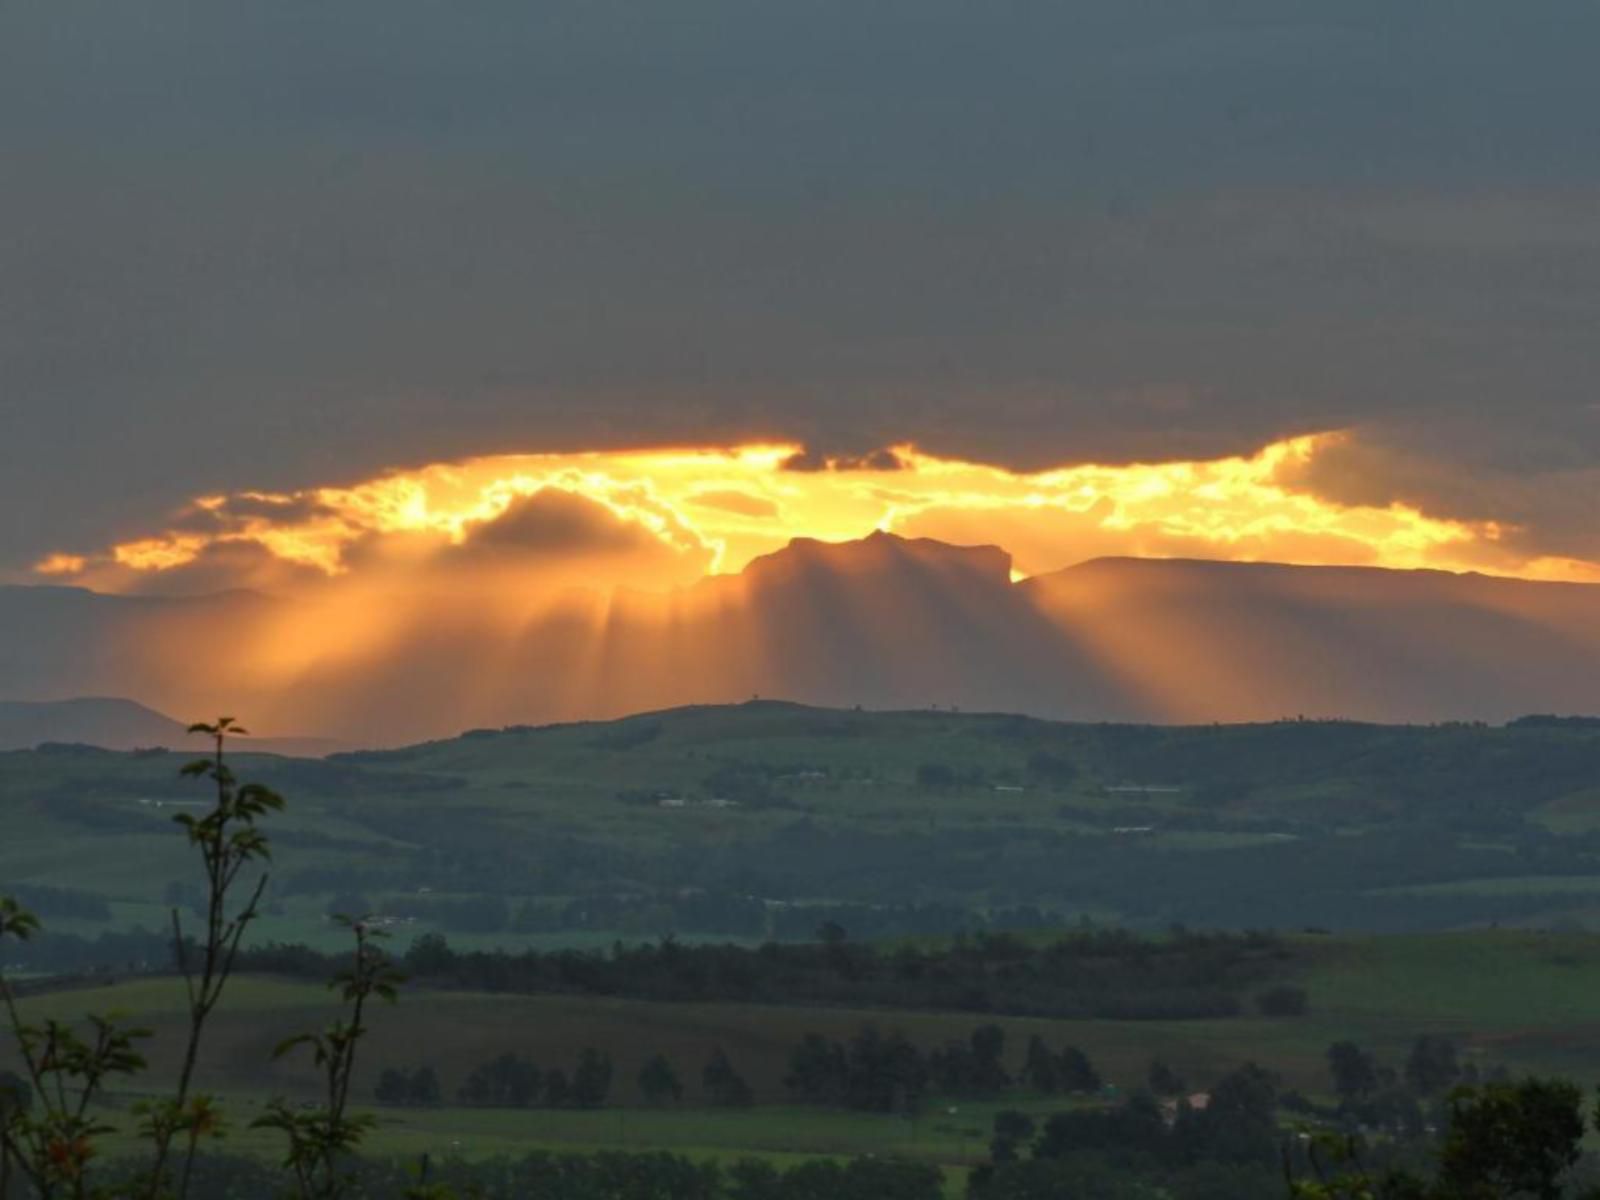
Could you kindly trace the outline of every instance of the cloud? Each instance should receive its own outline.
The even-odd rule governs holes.
[[[633,553],[660,546],[661,542],[635,523],[624,521],[603,505],[561,489],[547,488],[513,501],[499,516],[471,524],[460,544],[441,552],[441,558],[468,563],[549,556],[563,557]]]
[[[1099,556],[1184,557],[1464,570],[1567,580],[1600,577],[1600,544],[1587,519],[1600,470],[1519,478],[1485,469],[1475,490],[1426,456],[1404,454],[1352,432],[1329,432],[1274,443],[1251,455],[1155,463],[1066,465],[1024,473],[899,447],[893,473],[836,466],[814,471],[792,471],[797,446],[767,445],[484,457],[388,474],[342,487],[325,487],[266,506],[237,506],[226,495],[201,498],[183,511],[233,512],[247,533],[209,531],[185,520],[105,548],[60,548],[35,573],[115,590],[212,586],[294,587],[315,580],[377,583],[400,591],[537,593],[567,587],[672,589],[714,572],[729,573],[799,537],[838,542],[885,530],[962,544],[998,544],[1012,552],[1022,574],[1037,574]]]
[[[689,503],[702,507],[720,510],[756,519],[776,518],[781,510],[773,500],[746,492],[729,489],[714,489],[692,493],[688,498]]]
[[[834,471],[858,471],[889,472],[907,469],[908,465],[893,449],[881,448],[857,455],[844,454],[826,455],[815,449],[808,448],[792,454],[782,462],[781,467],[784,471],[805,472]]]
[[[1313,458],[1283,463],[1279,476],[1284,485],[1341,505],[1384,506],[1403,503],[1427,514],[1492,525],[1495,535],[1472,548],[1468,557],[1488,571],[1514,569],[1540,559],[1600,561],[1600,534],[1593,517],[1600,505],[1600,468],[1512,469],[1480,462],[1470,471],[1423,448],[1387,445],[1356,436],[1341,440]],[[1530,573],[1562,572],[1560,561],[1534,568]]]
[[[102,585],[133,593],[169,595],[201,595],[241,589],[275,593],[298,592],[326,581],[323,571],[282,558],[261,542],[247,538],[224,538],[202,545],[189,560],[162,570],[129,571],[112,569],[100,575]]]
[[[657,587],[688,583],[702,576],[710,566],[711,552],[702,546],[674,546],[638,519],[626,518],[602,503],[561,489],[548,487],[511,501],[499,515],[469,524],[460,542],[437,550],[428,570],[448,576],[453,572],[502,571],[531,572],[535,579],[581,582],[597,588],[621,583]]]
[[[1567,2],[1505,20],[1501,0],[1340,9],[1305,3],[1020,5],[998,12],[946,0],[788,6],[693,0],[662,9],[583,6],[552,22],[542,6],[494,4],[467,22],[421,0],[367,0],[289,11],[156,0],[134,14],[75,4],[7,6],[0,134],[11,169],[0,197],[0,361],[0,563],[19,570],[61,545],[126,541],[194,496],[257,488],[281,495],[491,454],[783,440],[841,460],[909,441],[938,456],[1029,470],[1069,463],[1194,460],[1233,455],[1316,429],[1362,428],[1368,444],[1407,448],[1421,429],[1439,466],[1467,480],[1484,461],[1512,473],[1577,468],[1600,457],[1600,424],[1589,410],[1600,299],[1593,198],[1600,175],[1600,82],[1588,51],[1600,36],[1600,8]],[[270,517],[236,508],[194,523]]]

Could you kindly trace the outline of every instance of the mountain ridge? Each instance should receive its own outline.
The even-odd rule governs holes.
[[[127,697],[84,696],[55,700],[0,700],[0,751],[32,749],[45,744],[76,744],[117,751],[156,749],[178,750],[203,748],[205,741],[201,735],[188,733],[188,725]],[[347,748],[334,739],[285,737],[259,738],[244,735],[241,744],[246,751],[301,757],[318,757]]]
[[[40,696],[135,695],[166,711],[205,712],[240,708],[265,730],[316,729],[345,742],[377,745],[424,739],[465,727],[612,717],[643,710],[775,695],[824,706],[914,709],[940,705],[1076,720],[1187,722],[1268,720],[1301,714],[1380,721],[1503,720],[1528,711],[1600,712],[1600,587],[1431,570],[1106,556],[1013,582],[1010,555],[1000,546],[956,546],[881,532],[843,544],[799,538],[734,575],[710,577],[670,593],[569,591],[509,623],[419,604],[400,614],[362,609],[351,641],[329,635],[315,601],[236,592],[169,599],[91,594],[97,602],[57,604],[57,593],[0,588],[0,688]],[[361,653],[371,620],[388,621],[376,650]]]

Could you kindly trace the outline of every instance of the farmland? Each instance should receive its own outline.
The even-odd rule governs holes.
[[[1325,721],[1186,728],[1068,725],[1000,715],[946,712],[868,713],[758,702],[642,715],[614,722],[484,731],[404,749],[303,760],[239,752],[235,769],[286,794],[289,809],[273,820],[274,876],[256,940],[335,944],[327,913],[358,908],[388,917],[402,938],[443,931],[455,946],[607,945],[613,939],[761,940],[804,938],[830,916],[859,937],[923,935],[987,928],[1041,928],[1085,921],[1142,928],[1275,926],[1400,932],[1484,927],[1585,928],[1598,923],[1600,728],[1581,722],[1531,721],[1509,726],[1384,727]],[[185,851],[169,820],[204,796],[177,776],[180,754],[50,746],[0,755],[0,801],[7,825],[0,879],[32,900],[61,935],[165,929],[169,908],[193,902]]]
[[[1037,1118],[1107,1104],[1142,1090],[1154,1059],[1199,1090],[1254,1062],[1311,1105],[1333,1104],[1327,1047],[1352,1041],[1394,1071],[1423,1034],[1450,1039],[1468,1069],[1600,1077],[1600,938],[1585,931],[1599,907],[1591,830],[1600,737],[1586,724],[1404,729],[1311,722],[1192,730],[1060,725],[992,715],[843,713],[759,703],[656,714],[605,724],[476,732],[444,743],[316,760],[238,753],[234,768],[285,793],[288,809],[271,817],[272,877],[248,962],[293,961],[291,942],[330,952],[346,938],[329,913],[365,912],[408,964],[422,951],[446,964],[419,971],[397,1007],[375,1013],[356,1077],[356,1096],[378,1114],[367,1153],[484,1161],[534,1150],[667,1149],[698,1160],[902,1157],[939,1165],[953,1194],[986,1154],[995,1112],[1018,1108]],[[7,973],[28,976],[27,1017],[118,1011],[151,1028],[150,1072],[111,1095],[112,1114],[157,1089],[178,1064],[184,1016],[164,928],[172,910],[194,921],[194,862],[169,822],[206,796],[177,775],[180,755],[55,746],[0,756],[9,837],[0,848],[4,885],[43,913],[46,935],[5,949]],[[842,1047],[871,1026],[932,1057],[989,1024],[1004,1032],[1004,1069],[1019,1078],[1031,1040],[1082,1051],[1111,1092],[1048,1094],[1016,1084],[996,1095],[931,1091],[896,1112],[803,1102],[789,1082],[796,1045],[809,1033]],[[310,1104],[317,1083],[303,1062],[272,1059],[275,1045],[332,1018],[330,993],[302,970],[238,977],[211,1030],[196,1084],[226,1099],[236,1119],[229,1150],[268,1156],[276,1145],[247,1124],[275,1096]],[[607,1056],[614,1071],[602,1106],[469,1106],[461,1090],[478,1067],[504,1056],[567,1072],[585,1047]],[[749,1087],[750,1107],[712,1105],[701,1070],[721,1050]],[[376,1105],[384,1075],[427,1071],[437,1084],[428,1101]],[[658,1055],[684,1085],[680,1099],[646,1095],[637,1079]],[[1270,1016],[1260,998],[1275,988],[1302,996],[1305,1006]],[[1276,927],[1278,934],[1204,935],[1205,927]],[[955,967],[968,958],[985,976],[973,989]],[[1131,994],[1147,1007],[1137,1020],[1121,1016]],[[683,992],[701,957],[712,972]]]
[[[714,1157],[903,1154],[957,1167],[982,1156],[990,1116],[997,1107],[1020,1107],[1042,1114],[1085,1101],[1024,1095],[987,1101],[932,1097],[916,1117],[797,1107],[782,1083],[792,1046],[808,1031],[846,1039],[867,1022],[902,1032],[923,1048],[965,1037],[977,1022],[971,1015],[712,1004],[666,1004],[587,997],[490,995],[411,988],[397,1006],[376,1013],[357,1089],[369,1102],[378,1073],[387,1066],[430,1064],[440,1075],[445,1103],[439,1107],[384,1110],[371,1149],[379,1154],[426,1149],[472,1157],[547,1148],[665,1148]],[[1029,1035],[1082,1048],[1109,1082],[1125,1093],[1141,1087],[1151,1058],[1160,1058],[1199,1088],[1243,1061],[1256,1061],[1279,1074],[1286,1086],[1317,1098],[1330,1094],[1324,1051],[1334,1041],[1353,1040],[1397,1064],[1420,1033],[1458,1038],[1467,1062],[1588,1079],[1600,1076],[1600,1023],[1590,999],[1600,991],[1600,938],[1505,932],[1426,936],[1297,939],[1283,976],[1307,988],[1311,1009],[1302,1017],[1180,1021],[1053,1021],[1001,1018],[1013,1072]],[[272,1094],[309,1099],[315,1080],[302,1066],[270,1060],[271,1047],[285,1036],[328,1020],[333,1008],[326,989],[307,983],[248,976],[238,980],[220,1016],[201,1070],[200,1084],[227,1095],[246,1116]],[[508,1050],[547,1065],[567,1062],[585,1044],[602,1049],[616,1062],[616,1080],[607,1107],[597,1111],[475,1109],[458,1106],[453,1097],[471,1066]],[[27,1015],[69,1017],[87,1010],[120,1010],[152,1026],[152,1077],[166,1078],[180,1044],[182,987],[172,978],[143,978],[106,985],[45,992],[26,999]],[[757,1104],[739,1111],[707,1108],[698,1090],[699,1066],[720,1045],[751,1082]],[[668,1057],[689,1085],[681,1104],[648,1105],[632,1083],[639,1066],[656,1052]],[[231,1148],[266,1150],[259,1134],[243,1134]]]

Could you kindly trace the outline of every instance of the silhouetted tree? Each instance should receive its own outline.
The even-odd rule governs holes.
[[[481,1064],[472,1070],[457,1093],[462,1104],[476,1106],[526,1108],[536,1103],[541,1096],[543,1079],[541,1070],[530,1061],[506,1052],[490,1062]]]
[[[1034,1135],[1035,1124],[1031,1116],[1016,1110],[1003,1110],[995,1114],[993,1122],[993,1135],[990,1145],[990,1160],[996,1164],[1014,1161],[1019,1157],[1018,1148]]]
[[[1532,1197],[1538,1200],[1555,1200],[1562,1195],[1562,1177],[1578,1161],[1584,1130],[1583,1095],[1573,1083],[1532,1079],[1517,1083],[1492,1083],[1481,1087],[1459,1089],[1451,1096],[1449,1129],[1441,1149],[1437,1189],[1442,1195],[1466,1197]]]
[[[658,1052],[649,1059],[639,1073],[637,1081],[641,1092],[648,1103],[659,1104],[678,1101],[682,1097],[683,1088],[677,1074],[668,1060]]]
[[[1040,1035],[1034,1033],[1029,1040],[1022,1076],[1024,1085],[1036,1091],[1052,1095],[1060,1089],[1055,1058]]]
[[[1407,1083],[1418,1095],[1429,1096],[1445,1090],[1460,1078],[1461,1073],[1455,1043],[1446,1037],[1424,1035],[1416,1039],[1405,1065],[1405,1078]]]
[[[752,1092],[745,1080],[737,1073],[723,1048],[718,1046],[714,1050],[702,1073],[702,1084],[709,1102],[718,1107],[748,1107],[753,1101]]]
[[[1147,1084],[1154,1095],[1170,1097],[1181,1095],[1187,1090],[1185,1082],[1163,1059],[1152,1059],[1147,1072]]]
[[[395,1106],[405,1105],[409,1102],[408,1076],[406,1072],[393,1068],[387,1068],[382,1071],[374,1092],[375,1098],[380,1104]]]
[[[1326,1055],[1335,1092],[1346,1102],[1360,1101],[1376,1093],[1379,1088],[1379,1077],[1375,1059],[1352,1041],[1340,1041],[1329,1046]]]
[[[597,1108],[603,1105],[608,1095],[612,1073],[612,1063],[609,1055],[603,1053],[592,1047],[587,1047],[582,1051],[571,1081],[570,1098],[572,1103],[581,1108]]]
[[[1069,1046],[1063,1049],[1057,1059],[1057,1081],[1061,1091],[1072,1093],[1091,1093],[1099,1091],[1103,1085],[1101,1077],[1085,1053],[1079,1047]]]
[[[428,1065],[417,1069],[411,1076],[408,1090],[411,1103],[418,1106],[436,1106],[441,1103],[442,1097],[440,1084],[434,1069]]]
[[[545,1091],[546,1103],[551,1107],[558,1108],[567,1107],[571,1102],[571,1088],[566,1073],[557,1067],[549,1071],[545,1078]]]
[[[822,1104],[837,1104],[843,1101],[847,1086],[848,1058],[843,1046],[816,1033],[807,1033],[791,1052],[788,1072],[784,1079],[784,1086],[806,1102]]]

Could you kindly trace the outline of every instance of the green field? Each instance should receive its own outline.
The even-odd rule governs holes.
[[[1600,727],[1585,725],[1387,727],[1328,721],[1196,728],[1068,725],[993,714],[843,712],[764,702],[642,715],[615,722],[489,731],[398,750],[307,761],[241,753],[236,770],[287,795],[289,809],[272,820],[274,878],[256,939],[335,945],[328,910],[358,903],[391,918],[400,938],[441,930],[462,946],[599,945],[614,939],[809,937],[818,905],[855,906],[847,924],[863,938],[944,932],[1015,920],[1019,908],[1058,926],[1082,918],[1156,930],[1176,921],[1195,927],[1402,931],[1599,926],[1600,857],[1589,833],[1600,821]],[[181,755],[52,747],[0,754],[0,887],[65,889],[106,909],[43,911],[54,930],[86,937],[108,929],[162,929],[192,867],[170,818],[205,799],[204,786],[177,779]]]
[[[958,1168],[981,1158],[993,1110],[1015,1106],[1041,1114],[1084,1101],[1015,1096],[983,1103],[932,1097],[915,1118],[794,1107],[781,1083],[791,1045],[806,1031],[847,1039],[866,1021],[901,1031],[925,1049],[968,1034],[983,1019],[970,1014],[906,1013],[743,1005],[683,1005],[562,996],[505,996],[410,989],[397,1006],[375,1012],[357,1092],[369,1097],[378,1072],[386,1066],[434,1066],[449,1098],[472,1066],[509,1050],[545,1066],[569,1065],[579,1048],[590,1044],[611,1054],[616,1068],[609,1108],[592,1112],[463,1108],[384,1110],[370,1147],[376,1154],[432,1152],[477,1157],[545,1148],[662,1148],[716,1157],[902,1154]],[[1600,937],[1502,932],[1459,935],[1298,939],[1285,970],[1311,993],[1306,1017],[1165,1021],[1053,1021],[1001,1018],[1014,1070],[1029,1034],[1083,1048],[1109,1081],[1124,1092],[1141,1086],[1151,1057],[1161,1057],[1198,1088],[1246,1060],[1280,1072],[1285,1085],[1322,1099],[1330,1095],[1323,1054],[1333,1040],[1353,1039],[1396,1066],[1418,1034],[1439,1032],[1459,1039],[1467,1062],[1561,1075],[1589,1084],[1600,1077]],[[247,1118],[272,1094],[310,1100],[316,1081],[303,1066],[268,1061],[273,1044],[293,1032],[320,1025],[333,1014],[329,994],[316,985],[266,978],[240,978],[219,1014],[201,1069],[200,1084],[229,1097],[239,1118]],[[182,991],[175,979],[144,979],[33,995],[23,1003],[26,1015],[70,1017],[88,1010],[123,1012],[153,1026],[152,1079],[168,1077],[180,1047]],[[698,1069],[720,1044],[756,1091],[757,1107],[744,1111],[708,1109],[698,1097]],[[632,1082],[641,1063],[659,1051],[674,1062],[688,1089],[681,1107],[651,1108]],[[231,1147],[269,1153],[271,1142],[244,1132]]]
[[[342,945],[330,908],[372,912],[402,953],[417,935],[444,931],[453,948],[606,947],[616,941],[810,939],[825,918],[848,925],[851,940],[946,939],[955,931],[1019,927],[1032,939],[1079,924],[1287,929],[1274,978],[1308,990],[1306,1016],[1134,1021],[1000,1018],[1014,1072],[1030,1035],[1081,1048],[1121,1093],[1140,1087],[1155,1056],[1200,1089],[1247,1060],[1272,1068],[1290,1089],[1327,1099],[1326,1046],[1352,1039],[1396,1067],[1419,1034],[1451,1035],[1472,1065],[1600,1079],[1600,935],[1600,864],[1589,833],[1600,821],[1600,732],[1587,726],[1391,728],[1310,722],[1200,729],[1070,726],[988,714],[832,712],[767,703],[649,715],[612,723],[482,732],[442,743],[322,761],[239,755],[236,769],[285,793],[289,809],[270,820],[274,875],[254,941]],[[534,1149],[657,1148],[716,1158],[903,1155],[941,1164],[954,1187],[983,1152],[997,1106],[1039,1113],[1090,1101],[1011,1095],[983,1103],[930,1096],[915,1118],[796,1107],[783,1082],[792,1046],[808,1031],[844,1041],[870,1021],[931,1051],[992,1018],[977,1014],[474,993],[416,988],[374,1016],[356,1086],[367,1099],[384,1068],[435,1068],[447,1103],[436,1109],[380,1109],[373,1153],[485,1157]],[[95,969],[105,982],[31,994],[30,1016],[121,1010],[154,1027],[150,1081],[171,1078],[181,1044],[181,985],[140,972],[163,965],[169,910],[191,907],[196,866],[170,818],[205,799],[205,787],[177,779],[180,756],[58,747],[0,755],[0,892],[16,889],[44,912],[46,937],[0,954],[9,977]],[[303,1065],[270,1060],[277,1042],[332,1018],[330,994],[302,980],[240,977],[212,1028],[198,1083],[228,1098],[241,1127],[271,1096],[313,1100],[316,1080]],[[616,1068],[607,1108],[597,1111],[472,1109],[450,1102],[470,1069],[507,1051],[568,1071],[585,1045],[608,1052]],[[751,1085],[757,1106],[740,1112],[706,1107],[699,1071],[719,1046]],[[650,1108],[634,1083],[642,1063],[661,1052],[688,1088],[681,1106]],[[231,1148],[271,1154],[270,1140],[237,1127]],[[142,928],[147,934],[102,946],[91,939]]]

